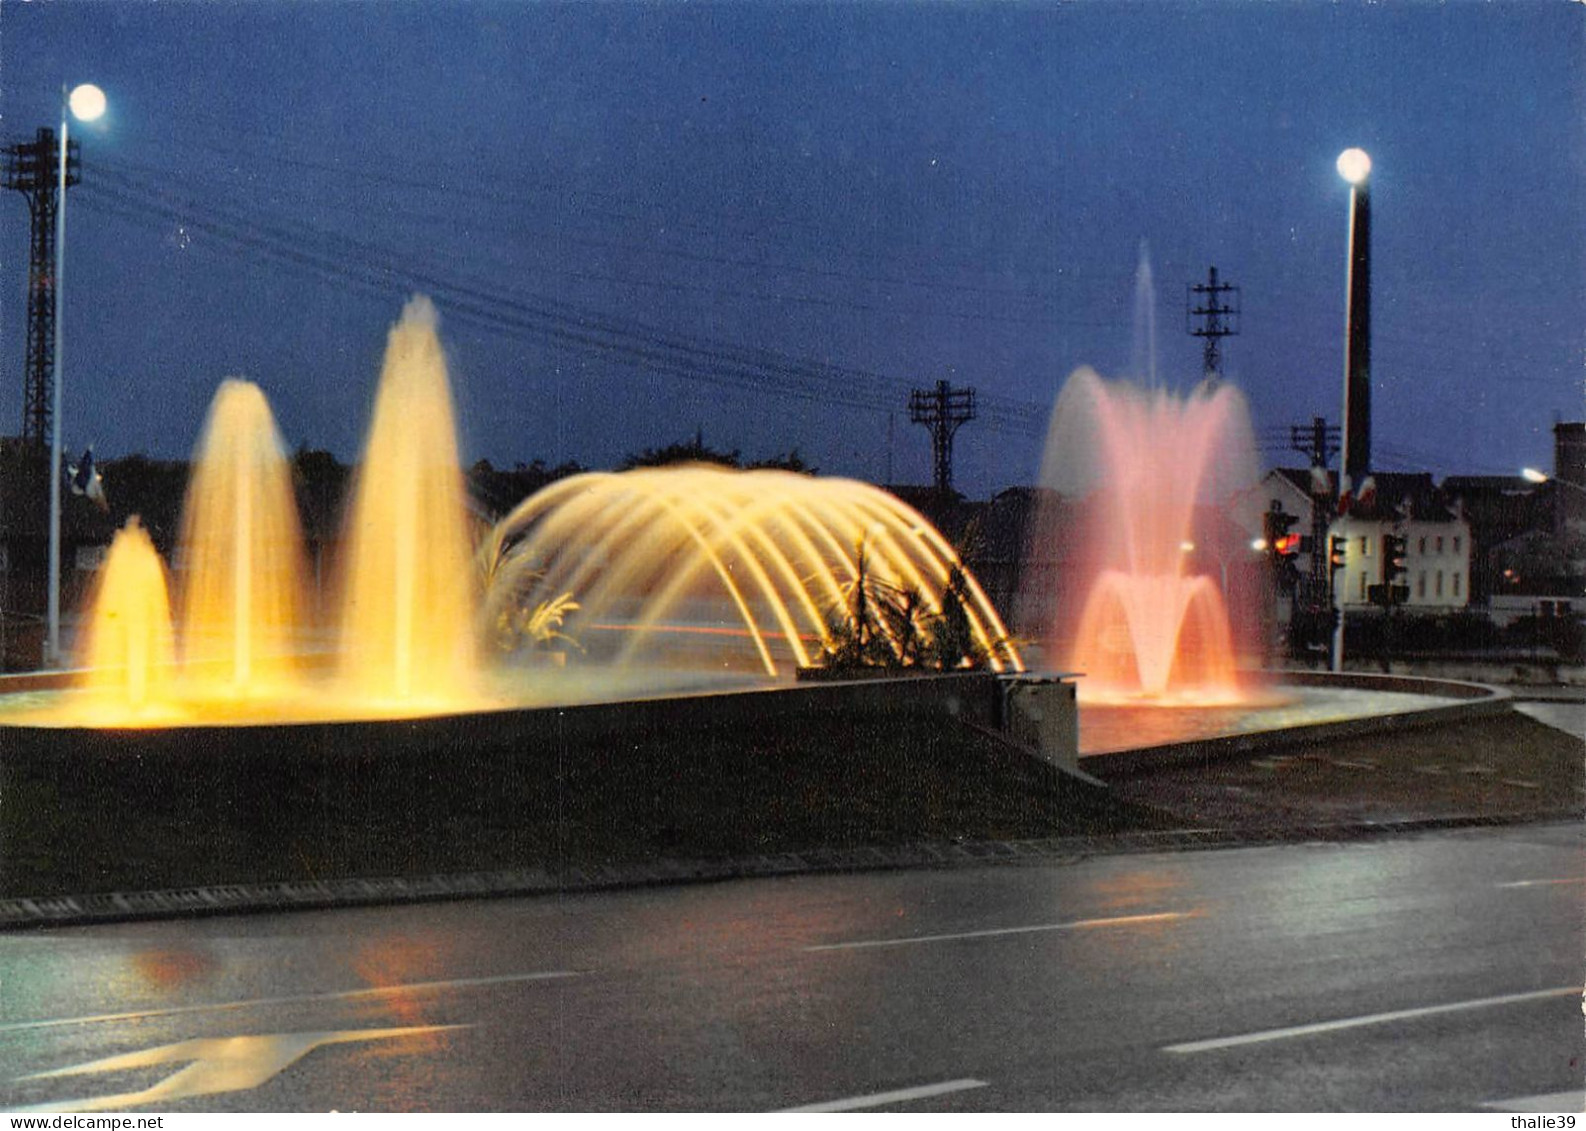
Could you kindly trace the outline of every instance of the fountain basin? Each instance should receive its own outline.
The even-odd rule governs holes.
[[[1239,706],[1175,707],[1082,703],[1080,710],[1080,757],[1085,771],[1106,779],[1178,765],[1205,764],[1217,759],[1250,756],[1287,745],[1311,744],[1509,711],[1509,696],[1501,689],[1465,682],[1404,676],[1285,671],[1268,673],[1263,688],[1251,701]]]

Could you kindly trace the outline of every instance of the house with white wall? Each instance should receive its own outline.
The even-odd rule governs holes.
[[[1326,529],[1322,545],[1311,550],[1326,556],[1331,538],[1344,539],[1343,567],[1334,575],[1335,592],[1346,611],[1372,607],[1371,588],[1387,582],[1384,537],[1392,534],[1405,539],[1404,573],[1396,582],[1409,590],[1401,608],[1423,613],[1450,612],[1468,607],[1473,550],[1470,523],[1448,506],[1429,474],[1375,473],[1375,491],[1343,515],[1331,515],[1336,480],[1330,475],[1326,496],[1312,497],[1313,479],[1310,469],[1281,468],[1270,471],[1262,482],[1263,498],[1278,502],[1284,511],[1297,517],[1294,531],[1311,535],[1313,507],[1320,506]],[[1310,575],[1310,554],[1302,554],[1295,562],[1301,576]]]

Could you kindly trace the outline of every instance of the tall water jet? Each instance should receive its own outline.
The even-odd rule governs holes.
[[[303,549],[288,461],[266,398],[256,384],[229,378],[217,389],[196,451],[183,514],[183,531],[177,557],[181,567],[181,615],[184,683],[200,694],[234,696],[277,695],[289,687],[297,674],[293,654],[302,608]]]
[[[1136,274],[1131,362],[1133,369],[1132,377],[1147,388],[1154,389],[1160,385],[1157,358],[1156,305],[1154,275],[1150,259],[1148,242],[1141,239]]]
[[[380,702],[465,703],[475,692],[476,677],[474,576],[447,367],[438,335],[438,316],[429,298],[413,297],[390,332],[370,430],[358,473],[346,528],[341,603],[342,673],[355,696]]]
[[[169,701],[173,672],[174,650],[168,590],[162,562],[146,531],[134,516],[115,536],[96,581],[78,658],[84,670],[80,683],[87,693],[92,716],[108,713],[118,721],[134,721],[141,714],[162,709]]]
[[[1188,570],[1192,552],[1208,543],[1224,562],[1237,551],[1240,526],[1228,520],[1230,508],[1247,503],[1256,479],[1254,447],[1245,400],[1232,385],[1201,386],[1188,395],[1104,380],[1084,368],[1072,375],[1055,404],[1040,485],[1078,502],[1078,551],[1070,560],[1084,600],[1069,603],[1052,626],[1050,639],[1066,664],[1087,674],[1080,693],[1093,700],[1142,698],[1162,702],[1238,702],[1243,696],[1236,670],[1236,649],[1221,588],[1227,584],[1226,564],[1217,580]]]

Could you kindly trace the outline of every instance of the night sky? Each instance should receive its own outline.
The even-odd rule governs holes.
[[[923,483],[931,476],[928,434],[908,421],[907,390],[944,378],[979,390],[983,416],[959,431],[957,485],[974,497],[1033,480],[1050,403],[1076,366],[1124,376],[1132,368],[1136,270],[1145,244],[1156,283],[1160,374],[1185,387],[1200,375],[1200,342],[1186,335],[1185,288],[1213,266],[1242,288],[1242,335],[1228,340],[1226,374],[1248,394],[1262,439],[1341,409],[1348,194],[1333,161],[1353,144],[1373,154],[1375,467],[1485,474],[1551,464],[1551,424],[1582,417],[1586,330],[1586,7],[1568,3],[804,3],[116,2],[0,0],[0,134],[16,142],[57,121],[60,84],[95,81],[112,107],[82,138],[84,183],[70,192],[65,325],[66,445],[110,456],[189,454],[214,386],[236,374],[264,386],[288,443],[357,456],[387,329],[411,292],[431,293],[441,313],[467,459],[610,465],[626,453],[693,437],[758,458],[795,448],[825,473]],[[0,198],[0,433],[20,430],[28,211],[20,193]],[[1269,443],[1269,463],[1303,462]]]

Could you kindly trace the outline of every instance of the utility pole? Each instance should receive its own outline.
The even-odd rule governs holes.
[[[1290,426],[1290,449],[1308,456],[1310,473],[1309,493],[1311,502],[1310,567],[1303,604],[1310,622],[1307,640],[1326,624],[1333,628],[1329,648],[1331,670],[1341,670],[1341,613],[1333,609],[1331,551],[1328,535],[1333,508],[1333,492],[1326,468],[1339,449],[1339,427],[1327,424],[1323,417],[1314,417],[1309,425]],[[1340,626],[1331,625],[1336,615]]]
[[[911,392],[909,404],[911,422],[925,425],[931,431],[933,447],[935,488],[945,494],[951,490],[953,437],[958,427],[976,417],[975,392],[973,388],[953,389],[947,380],[939,380],[932,390],[916,389]]]
[[[59,144],[54,130],[40,127],[33,142],[8,145],[3,149],[3,187],[23,193],[27,200],[31,219],[23,409],[21,439],[28,450],[40,451],[48,441],[52,418],[52,393],[55,380],[55,278],[57,211],[60,203]],[[69,141],[64,185],[77,185],[81,180],[79,146]]]
[[[1205,379],[1212,381],[1221,380],[1220,339],[1238,334],[1239,302],[1239,287],[1220,281],[1216,267],[1211,266],[1207,283],[1189,285],[1186,306],[1189,335],[1204,339],[1203,354]],[[1198,326],[1192,321],[1197,318],[1202,319]]]
[[[1290,425],[1290,448],[1308,457],[1311,474],[1310,494],[1312,502],[1312,544],[1317,550],[1311,554],[1311,580],[1320,586],[1325,580],[1326,572],[1321,551],[1330,517],[1331,485],[1326,468],[1338,450],[1339,426],[1327,424],[1323,417],[1314,417],[1309,425]]]

